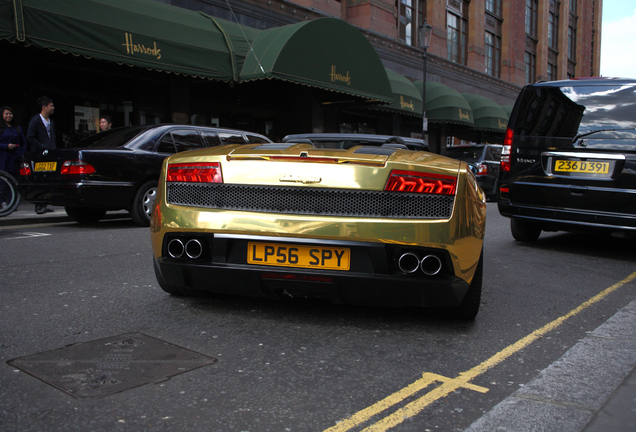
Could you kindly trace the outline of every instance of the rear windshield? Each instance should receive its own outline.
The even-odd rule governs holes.
[[[123,146],[140,133],[147,129],[143,127],[127,127],[125,128],[117,128],[102,132],[96,134],[72,144],[72,148],[115,148]]]
[[[599,85],[563,87],[531,86],[527,88],[515,107],[518,111],[515,119],[514,132],[522,136],[565,137],[573,138],[578,135],[585,134],[588,139],[615,138],[633,138],[636,125],[636,84],[620,85]]]

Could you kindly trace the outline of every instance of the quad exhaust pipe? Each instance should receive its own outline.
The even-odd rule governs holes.
[[[410,274],[414,273],[419,269],[425,274],[429,276],[437,275],[442,270],[442,261],[435,255],[426,255],[424,258],[420,259],[418,255],[410,252],[402,254],[398,260],[398,266],[401,271],[406,274]]]
[[[203,251],[203,247],[200,241],[196,239],[192,239],[188,240],[185,244],[181,239],[172,239],[168,244],[167,252],[170,257],[175,258],[180,258],[184,256],[184,255],[191,259],[197,259],[202,255]]]

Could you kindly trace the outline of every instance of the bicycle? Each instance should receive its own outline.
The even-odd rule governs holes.
[[[4,171],[0,171],[0,217],[7,216],[15,211],[18,207],[22,198],[18,192],[18,187],[16,179],[8,173]]]

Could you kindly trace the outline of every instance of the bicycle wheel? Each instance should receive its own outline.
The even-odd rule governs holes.
[[[6,172],[0,170],[0,217],[7,216],[17,209],[21,201],[21,197],[18,192],[17,182],[13,176]]]

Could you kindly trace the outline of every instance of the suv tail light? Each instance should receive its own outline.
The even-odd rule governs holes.
[[[180,163],[168,164],[167,171],[166,181],[171,182],[186,182],[209,183],[223,183],[220,163],[214,163],[205,162],[201,163]]]
[[[476,175],[479,176],[488,175],[490,171],[489,167],[487,164],[483,163],[479,163],[478,165],[477,163],[477,171]]]
[[[28,163],[22,161],[21,166],[19,171],[20,175],[26,176],[31,175],[32,172],[30,167]]]
[[[96,172],[95,168],[91,165],[81,160],[68,160],[63,163],[61,169],[60,174],[64,175],[71,174],[91,174]]]
[[[501,155],[501,170],[505,172],[509,172],[511,167],[511,149],[513,141],[514,133],[511,128],[507,128],[504,138],[504,142]]]
[[[456,187],[456,177],[450,176],[432,174],[410,171],[393,170],[384,189],[386,191],[405,192],[450,195],[454,195]]]

